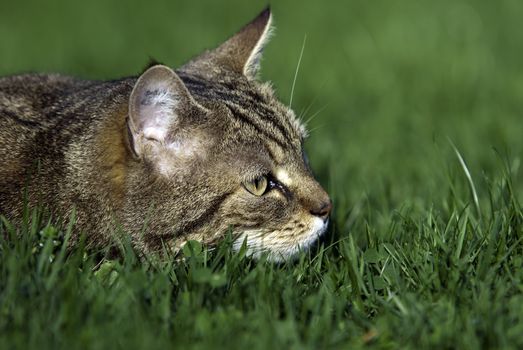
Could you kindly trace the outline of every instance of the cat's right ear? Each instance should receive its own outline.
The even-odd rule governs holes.
[[[264,47],[265,47],[271,35],[272,29],[272,16],[269,6],[254,19],[246,25],[235,34],[215,49],[208,51],[197,57],[185,65],[186,68],[192,68],[196,70],[214,69],[216,67],[226,68],[227,70],[242,74],[250,79],[255,79],[260,68],[260,61]]]
[[[128,125],[131,146],[135,154],[139,156],[143,155],[146,149],[150,149],[152,145],[158,146],[170,144],[179,132],[181,121],[184,117],[204,112],[204,108],[195,101],[181,79],[171,68],[161,65],[156,65],[145,71],[138,79],[130,95]]]

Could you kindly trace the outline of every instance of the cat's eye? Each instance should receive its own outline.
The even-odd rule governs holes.
[[[267,190],[269,182],[266,176],[261,176],[257,178],[249,181],[245,181],[243,184],[247,191],[251,193],[256,196],[260,196],[264,194]]]

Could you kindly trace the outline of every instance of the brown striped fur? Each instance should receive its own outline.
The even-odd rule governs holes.
[[[56,217],[67,218],[75,207],[77,220],[73,243],[83,231],[93,247],[109,243],[117,226],[129,235],[134,245],[144,254],[168,247],[178,249],[189,239],[197,239],[209,245],[219,241],[229,228],[236,234],[235,249],[245,241],[254,256],[266,251],[273,260],[282,260],[309,246],[325,230],[330,209],[330,198],[312,176],[301,149],[306,132],[291,110],[277,100],[269,84],[255,80],[261,52],[269,34],[271,13],[266,9],[253,21],[216,49],[208,51],[174,71],[162,65],[154,65],[140,76],[110,81],[85,81],[57,75],[20,75],[0,79],[0,153],[3,165],[0,169],[0,213],[15,222],[22,217],[24,189],[30,206],[44,204]],[[269,184],[263,195],[253,195],[246,184],[265,176]]]

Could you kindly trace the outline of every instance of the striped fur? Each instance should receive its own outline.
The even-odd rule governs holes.
[[[99,247],[109,244],[118,228],[130,236],[133,243],[144,255],[168,247],[177,250],[189,239],[196,239],[208,244],[217,243],[230,228],[238,238],[234,246],[239,248],[244,240],[255,257],[266,251],[272,260],[283,260],[306,248],[325,231],[330,204],[329,197],[313,177],[304,159],[302,145],[307,133],[291,110],[277,100],[269,84],[257,82],[254,77],[270,23],[270,11],[266,11],[216,49],[206,52],[175,71],[160,65],[151,66],[142,76],[109,81],[89,81],[54,75],[25,75],[0,78],[0,152],[3,162],[0,172],[0,213],[15,222],[22,218],[24,190],[30,206],[43,205],[57,218],[67,219],[75,208],[77,215],[73,245],[81,232],[85,233],[90,245]],[[261,196],[255,196],[246,190],[244,183],[266,174],[274,188]],[[158,129],[146,131],[144,125]]]

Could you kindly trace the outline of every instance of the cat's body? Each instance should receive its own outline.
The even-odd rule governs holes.
[[[312,177],[303,157],[302,144],[305,132],[290,110],[277,101],[270,87],[254,80],[260,52],[269,30],[270,14],[266,11],[220,47],[196,58],[175,72],[164,66],[153,66],[140,76],[111,81],[86,81],[55,75],[23,75],[0,79],[0,155],[3,163],[0,169],[0,213],[15,221],[22,218],[24,191],[31,206],[42,203],[58,217],[68,218],[74,207],[77,219],[76,232],[84,231],[90,244],[98,246],[106,244],[117,227],[130,234],[132,242],[143,253],[169,247],[176,249],[189,238],[209,243],[217,242],[230,228],[238,235],[237,246],[245,239],[254,255],[267,251],[275,261],[283,259],[310,245],[325,229],[330,203],[327,195]]]
[[[123,134],[127,112],[125,107],[136,78],[127,79],[111,82],[82,81],[56,75],[24,75],[0,79],[0,147],[3,165],[0,169],[0,212],[11,219],[19,219],[22,215],[25,190],[30,204],[42,203],[50,210],[61,217],[69,218],[74,207],[77,214],[77,228],[93,234],[87,235],[93,243],[105,243],[107,238],[104,234],[111,225],[112,217],[122,210],[125,189],[122,187],[124,174],[118,170],[129,160],[126,155]]]

